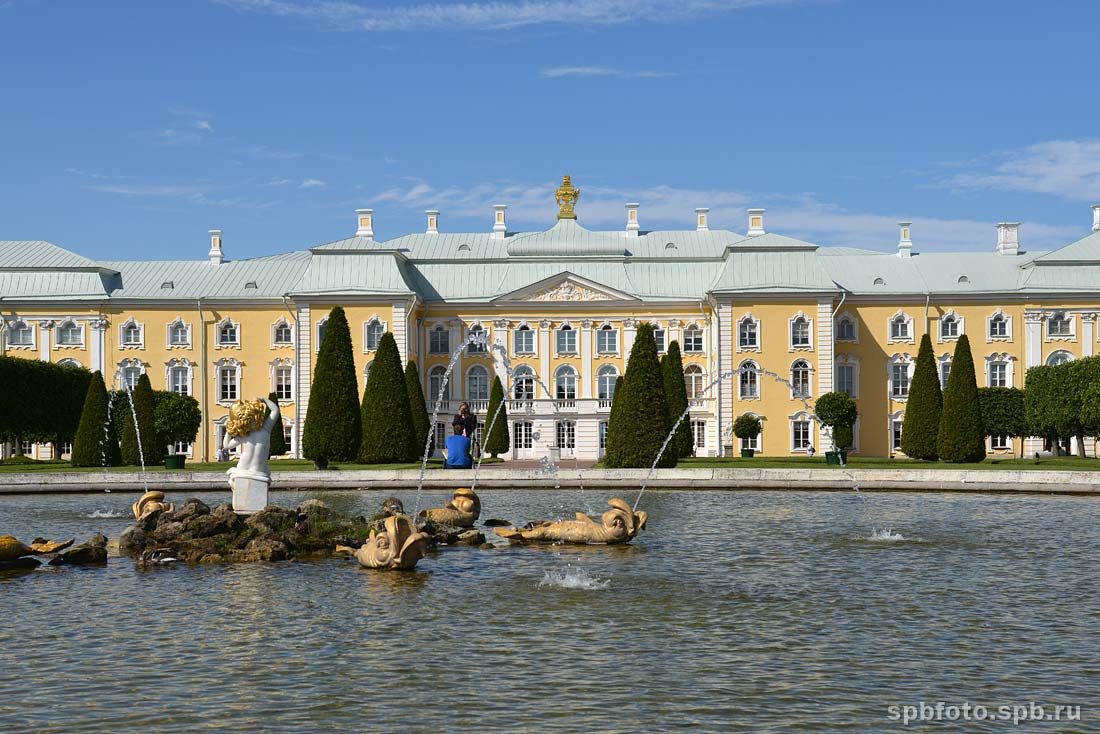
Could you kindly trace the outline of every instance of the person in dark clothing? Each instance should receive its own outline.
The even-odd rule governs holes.
[[[453,427],[453,435],[446,439],[446,456],[445,469],[468,469],[472,467],[473,461],[470,451],[472,441],[464,435],[464,428],[460,422],[454,422]]]
[[[471,441],[471,452],[475,454],[478,450],[476,435],[478,424],[477,416],[471,411],[468,402],[462,402],[459,407],[458,413],[454,417],[453,424],[462,425],[462,433]]]

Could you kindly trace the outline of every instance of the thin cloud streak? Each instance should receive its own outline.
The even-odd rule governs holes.
[[[966,189],[994,189],[1048,194],[1078,201],[1085,200],[1090,202],[1100,200],[1100,140],[1062,140],[1041,142],[1000,155],[992,170],[963,172],[949,178],[942,184],[948,188]]]
[[[604,76],[634,78],[665,78],[677,76],[675,72],[648,70],[644,71],[630,72],[608,67],[596,66],[564,66],[547,68],[540,70],[540,76],[548,78]]]

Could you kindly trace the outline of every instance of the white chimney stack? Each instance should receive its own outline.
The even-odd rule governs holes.
[[[211,263],[217,265],[221,264],[224,260],[224,256],[222,248],[222,231],[219,229],[208,230],[211,237],[211,245],[208,256]]]
[[[506,234],[506,213],[507,205],[499,204],[493,205],[494,213],[493,233],[492,235],[493,239],[504,239]]]
[[[425,213],[427,217],[427,225],[426,234],[438,234],[438,224],[439,210],[426,210]]]
[[[897,252],[898,257],[903,258],[907,258],[911,257],[912,251],[912,247],[911,234],[910,230],[912,222],[907,221],[903,221],[898,223],[900,231],[899,234],[899,240]]]
[[[1093,204],[1091,208],[1093,212],[1093,217],[1092,232],[1100,232],[1100,204]]]
[[[997,245],[997,254],[1007,256],[1014,256],[1019,254],[1019,222],[1011,223],[1007,222],[997,223],[998,238]]]
[[[697,227],[695,231],[709,231],[708,218],[709,208],[696,208],[695,210]]]
[[[628,237],[636,237],[640,229],[640,224],[638,218],[639,203],[626,203],[627,215],[626,232]]]
[[[373,209],[356,209],[358,223],[358,227],[355,235],[369,239],[374,239],[373,224]]]
[[[752,209],[748,209],[749,221],[748,236],[760,235],[765,234],[764,223],[764,215],[765,209],[761,208],[756,208]]]

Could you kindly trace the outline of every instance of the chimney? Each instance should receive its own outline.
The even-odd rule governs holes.
[[[1011,223],[1003,222],[997,224],[998,235],[997,248],[996,250],[999,255],[1010,256],[1014,256],[1019,254],[1019,222]]]
[[[427,217],[427,225],[426,234],[438,234],[438,217],[440,212],[437,210],[426,210],[425,213]]]
[[[696,208],[695,211],[697,227],[696,226],[696,231],[709,231],[708,218],[709,208]]]
[[[373,224],[373,209],[357,209],[356,211],[358,222],[358,227],[355,235],[369,239],[374,239]]]
[[[903,258],[910,258],[912,253],[912,243],[910,235],[910,230],[912,222],[907,221],[903,221],[898,223],[900,231],[899,234],[899,240],[897,252],[898,257]]]
[[[506,230],[506,218],[505,213],[508,205],[498,204],[493,205],[494,213],[494,221],[492,239],[505,239]]]
[[[765,209],[759,208],[754,209],[748,209],[749,219],[749,226],[747,234],[749,236],[760,235],[765,234],[764,223],[764,215]]]
[[[1092,232],[1100,232],[1100,204],[1093,204],[1091,208],[1093,212],[1093,217]]]
[[[222,231],[218,229],[208,230],[211,237],[211,247],[208,254],[209,259],[212,264],[219,265],[224,261],[224,256],[222,248]]]
[[[626,233],[628,237],[637,237],[640,227],[638,216],[639,203],[626,203],[627,214]]]

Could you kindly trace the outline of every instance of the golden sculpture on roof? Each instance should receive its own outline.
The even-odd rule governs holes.
[[[557,188],[555,194],[556,200],[559,205],[559,210],[558,219],[577,219],[574,208],[580,193],[580,189],[573,186],[568,175],[564,175],[562,185]]]

